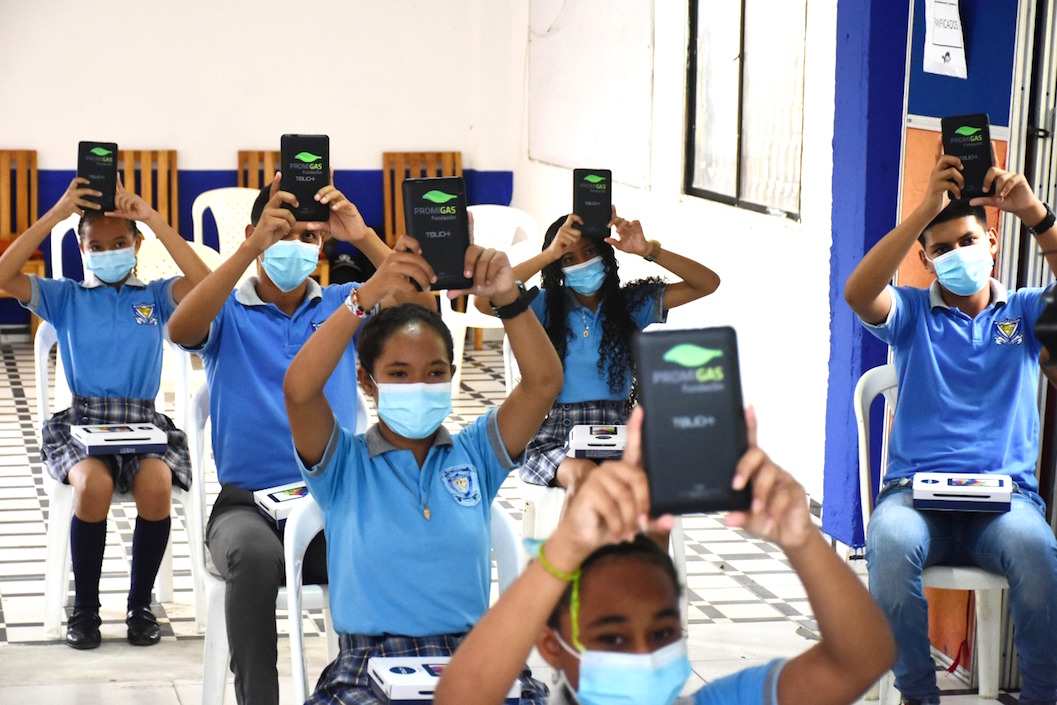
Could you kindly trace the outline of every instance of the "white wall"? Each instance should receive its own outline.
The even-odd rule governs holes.
[[[178,148],[181,169],[234,169],[237,149],[277,148],[282,132],[323,132],[331,135],[332,163],[339,169],[381,169],[381,152],[423,149],[461,150],[468,168],[510,170],[519,133],[518,95],[521,77],[508,75],[513,62],[521,62],[511,38],[518,30],[504,4],[480,0],[319,0],[309,3],[269,0],[183,0],[167,3],[115,0],[73,3],[64,0],[0,1],[0,147],[37,148],[41,169],[74,169],[77,142],[82,139],[110,140],[131,148]]]
[[[332,163],[342,169],[376,169],[385,150],[460,149],[468,168],[514,170],[514,204],[533,213],[543,226],[570,208],[570,171],[529,161],[527,112],[529,0],[323,0],[303,4],[272,0],[187,0],[169,4],[115,0],[82,3],[0,0],[0,146],[37,148],[42,169],[73,169],[78,139],[109,139],[129,147],[177,147],[182,169],[233,169],[236,149],[276,147],[282,131],[325,132],[332,136]],[[731,324],[739,331],[746,398],[757,406],[762,447],[803,481],[814,498],[821,499],[829,326],[828,291],[836,3],[812,2],[809,7],[802,221],[797,223],[682,195],[687,12],[685,0],[654,0],[653,124],[652,128],[650,190],[617,185],[614,199],[623,214],[642,219],[650,236],[713,267],[724,279],[718,293],[672,312],[669,323],[680,326]],[[625,278],[654,271],[636,257],[624,265]],[[615,95],[613,120],[621,119]],[[603,153],[593,166],[608,163]]]
[[[829,347],[829,266],[836,3],[809,3],[805,96],[802,219],[800,223],[722,205],[682,194],[686,80],[687,10],[685,1],[654,0],[653,132],[641,137],[652,143],[650,190],[615,185],[614,202],[624,215],[641,219],[649,237],[657,237],[667,247],[706,263],[723,277],[717,294],[671,312],[669,324],[684,327],[732,324],[738,331],[746,402],[754,404],[760,421],[760,445],[803,482],[814,499],[822,498],[825,418]],[[524,146],[525,133],[515,168],[514,204],[534,214],[543,226],[570,209],[571,171],[531,161]],[[634,257],[623,260],[622,274],[625,279],[658,271]],[[613,121],[620,120],[619,96],[614,96]],[[521,13],[528,22],[528,0],[521,0]],[[606,165],[605,155],[598,155],[592,166]]]

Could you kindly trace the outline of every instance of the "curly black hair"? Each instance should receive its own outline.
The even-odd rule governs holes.
[[[612,393],[620,393],[630,370],[634,381],[634,370],[631,352],[631,340],[637,329],[631,315],[632,311],[653,294],[657,287],[665,284],[665,280],[655,277],[637,280],[621,286],[614,248],[603,240],[596,240],[607,273],[600,290],[602,311],[600,321],[602,337],[597,365],[600,375],[608,368],[608,385]],[[541,287],[549,292],[542,324],[564,366],[568,341],[576,334],[567,326],[568,304],[564,287],[564,276],[560,260],[543,267],[541,274]],[[567,214],[554,221],[546,232],[543,245],[544,251],[549,246],[568,217]],[[628,405],[633,405],[636,395],[634,382]]]

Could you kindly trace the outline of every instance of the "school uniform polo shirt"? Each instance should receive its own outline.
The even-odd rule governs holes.
[[[878,325],[863,324],[870,332],[893,347],[900,393],[889,442],[889,460],[885,482],[913,476],[917,472],[1007,473],[1021,487],[1037,492],[1035,473],[1039,431],[1037,400],[1040,344],[1035,334],[1035,323],[1044,307],[1042,288],[1027,288],[1008,293],[999,282],[991,280],[991,303],[974,318],[944,304],[937,282],[927,290],[908,287],[888,287],[893,303],[887,320]]]
[[[623,401],[630,395],[632,378],[630,368],[622,387],[617,393],[611,392],[608,381],[609,367],[606,363],[601,373],[598,368],[602,339],[602,329],[601,325],[604,303],[593,312],[581,304],[568,289],[557,295],[567,295],[568,303],[567,326],[569,332],[566,355],[563,361],[564,375],[563,387],[555,403],[574,403],[602,400]],[[638,331],[653,323],[665,322],[667,313],[663,308],[664,284],[657,285],[630,314]],[[546,300],[550,292],[544,289],[531,303],[531,309],[542,323],[546,316]]]
[[[230,295],[210,327],[207,339],[200,347],[187,349],[201,354],[205,364],[209,389],[213,448],[220,484],[230,483],[251,491],[300,481],[299,465],[293,447],[282,387],[285,374],[293,358],[312,334],[340,306],[356,284],[334,285],[322,288],[310,278],[305,297],[292,316],[260,298],[256,291],[257,277],[251,277]],[[356,355],[354,343],[348,346],[323,390],[335,414],[342,424],[355,428],[357,405]]]
[[[177,278],[162,279],[146,284],[131,275],[119,289],[103,283],[89,271],[82,283],[67,278],[42,279],[30,274],[31,295],[25,307],[42,319],[50,322],[56,330],[59,350],[69,388],[77,396],[154,400],[160,387],[164,327],[176,306],[171,287]]]
[[[324,512],[332,618],[338,633],[365,635],[398,635],[418,637],[467,632],[488,608],[491,577],[491,503],[515,462],[508,456],[499,433],[495,409],[452,436],[441,426],[421,470],[410,450],[398,450],[384,439],[377,424],[358,437],[336,422],[322,460],[311,469],[301,466],[308,488]]]

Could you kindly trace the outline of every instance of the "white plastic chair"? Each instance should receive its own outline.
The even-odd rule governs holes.
[[[977,567],[949,566],[938,565],[926,568],[923,573],[924,587],[974,591],[976,626],[975,633],[976,645],[973,651],[973,661],[977,668],[980,699],[997,699],[1001,658],[1002,591],[1009,586],[1004,576],[991,573]],[[868,524],[876,497],[873,492],[870,447],[869,413],[873,401],[879,395],[884,395],[886,415],[894,411],[898,398],[898,381],[894,364],[886,364],[866,371],[860,378],[854,391],[854,409],[858,429],[860,497],[864,532]],[[890,671],[882,677],[879,687],[881,705],[893,705],[899,702],[899,692],[894,688],[894,675]],[[883,477],[888,457],[884,453],[877,477]]]
[[[70,540],[70,524],[74,511],[74,489],[70,485],[56,482],[46,471],[42,473],[49,500],[49,512],[47,530],[47,553],[45,569],[45,601],[43,625],[45,636],[59,639],[68,588],[68,579],[71,569]],[[57,355],[53,398],[49,367],[50,352],[57,344],[56,331],[50,323],[43,321],[34,342],[36,381],[38,432],[52,412],[51,399],[55,399],[55,409],[68,408],[71,401],[71,395],[62,371],[61,358]],[[171,602],[173,597],[172,542],[171,535],[156,581],[156,597],[161,602]],[[194,540],[197,522],[193,521],[191,516],[192,508],[189,493],[175,485],[172,489],[172,499],[184,507],[189,540]],[[131,493],[121,494],[115,492],[111,503],[134,502]]]
[[[198,530],[190,547],[193,563],[198,566],[196,589],[196,625],[199,632],[205,632],[202,703],[206,705],[222,705],[226,695],[226,679],[229,668],[229,652],[224,603],[226,584],[211,564],[204,541],[204,522],[207,516],[205,483],[206,467],[211,456],[208,443],[209,403],[209,388],[203,384],[196,392],[191,405],[191,425],[188,432],[193,469],[193,501]],[[289,613],[294,687],[295,692],[302,693],[307,687],[307,682],[301,622],[302,609],[323,610],[327,635],[328,655],[332,660],[338,653],[337,636],[331,623],[327,585],[300,585],[304,554],[310,542],[323,527],[322,515],[314,501],[309,502],[316,509],[306,506],[306,499],[290,515],[285,526],[284,547],[288,585],[296,585],[298,589],[281,588],[276,601],[276,609],[296,609]],[[357,389],[357,433],[366,429],[368,410],[362,394]]]
[[[302,599],[302,575],[304,551],[314,537],[323,527],[323,514],[317,503],[310,497],[298,504],[287,519],[285,544],[286,560],[286,605],[291,648],[292,672],[295,703],[304,703],[308,696],[308,681],[303,642],[302,611],[304,607]],[[514,522],[496,500],[492,506],[491,539],[497,566],[499,590],[503,592],[519,575],[525,564],[527,557],[518,539]],[[329,609],[324,612],[327,620],[328,639],[334,634]],[[332,660],[336,656],[337,646],[335,634],[334,650],[329,654]],[[327,586],[318,586],[323,588],[325,601],[329,599]]]
[[[535,220],[528,213],[512,207],[495,205],[476,205],[467,207],[474,219],[474,243],[485,247],[504,251],[512,264],[520,263],[539,253],[542,243]],[[440,311],[442,318],[452,333],[454,344],[453,361],[457,366],[452,382],[454,394],[460,393],[460,388],[463,356],[467,329],[502,329],[502,323],[499,319],[479,312],[475,307],[475,296],[467,296],[465,312],[455,311],[445,292],[440,292]],[[530,288],[539,279],[537,275],[524,283]]]
[[[204,246],[204,216],[206,209],[212,213],[217,228],[219,251],[222,260],[230,256],[241,244],[245,239],[245,228],[250,222],[250,215],[253,204],[259,193],[258,189],[238,187],[226,187],[206,191],[197,196],[192,204],[193,242]],[[240,284],[255,273],[255,268],[249,267],[239,280]]]

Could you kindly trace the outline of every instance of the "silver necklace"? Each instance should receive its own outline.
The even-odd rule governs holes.
[[[589,337],[589,326],[587,322],[586,315],[583,307],[580,307],[579,310],[583,323],[584,327],[583,334],[584,339]]]

